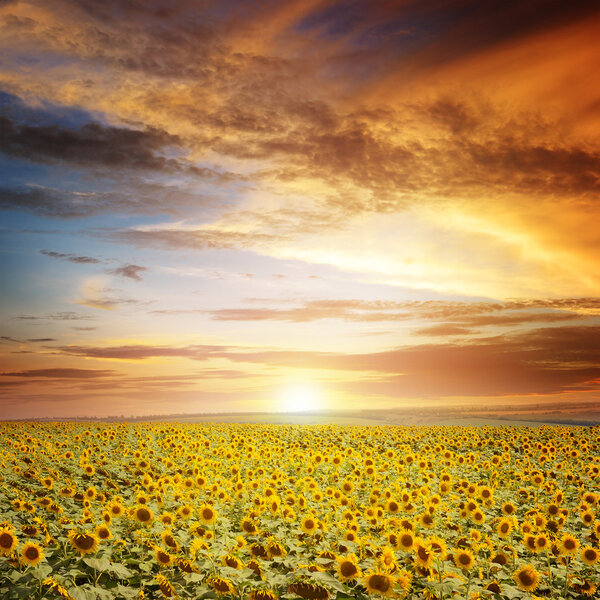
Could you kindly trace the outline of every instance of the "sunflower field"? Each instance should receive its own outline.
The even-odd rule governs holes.
[[[597,598],[600,581],[600,428],[568,427],[512,428],[224,424],[0,423],[0,596],[1,600],[51,598],[82,600],[235,598],[241,600],[327,600],[389,598],[449,599]]]

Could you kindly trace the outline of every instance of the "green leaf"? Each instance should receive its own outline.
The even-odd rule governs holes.
[[[86,558],[82,561],[90,567],[99,571],[105,571],[110,569],[110,563],[108,559],[104,558]]]
[[[138,598],[138,594],[139,590],[135,588],[118,584],[116,590],[118,593],[119,597],[123,597],[125,600],[130,598],[134,599]]]
[[[39,580],[42,580],[49,576],[53,570],[51,566],[46,564],[42,564],[34,568],[30,571],[32,576]]]
[[[124,579],[128,579],[134,576],[134,573],[128,569],[123,565],[119,563],[111,563],[108,569],[112,573],[119,578]]]

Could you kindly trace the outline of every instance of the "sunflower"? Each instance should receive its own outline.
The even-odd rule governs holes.
[[[107,525],[103,524],[101,524],[95,528],[95,533],[99,539],[100,540],[107,540],[112,538],[113,537],[112,533]]]
[[[68,600],[73,600],[66,589],[55,579],[50,576],[42,581],[42,585],[49,587],[52,592],[57,595],[61,598]]]
[[[98,549],[98,539],[95,534],[86,532],[87,533],[79,533],[74,530],[71,530],[68,536],[71,543],[76,550],[82,555],[95,553]]]
[[[336,560],[336,572],[339,578],[343,582],[353,580],[362,576],[361,569],[358,567],[356,555],[350,554],[344,557],[338,557]]]
[[[147,506],[143,505],[138,505],[132,509],[132,515],[135,520],[142,524],[148,524],[152,522],[154,518],[153,512]]]
[[[399,548],[407,552],[412,550],[415,544],[415,537],[412,532],[408,531],[403,531],[398,538],[398,542]]]
[[[599,559],[600,555],[598,550],[590,546],[585,546],[587,547],[582,548],[580,552],[580,556],[582,561],[587,565],[593,565],[597,563]]]
[[[511,520],[507,518],[501,518],[496,527],[496,531],[501,538],[505,539],[509,536],[513,529],[513,524]]]
[[[43,549],[37,544],[32,542],[28,542],[23,545],[20,551],[20,558],[23,563],[30,566],[35,566],[39,564],[44,557]]]
[[[122,516],[125,510],[122,504],[116,501],[110,501],[106,506],[107,511],[113,518]]]
[[[303,580],[299,580],[290,584],[288,587],[288,592],[301,597],[307,600],[328,600],[329,596],[329,591],[324,587],[316,583]]]
[[[161,567],[165,567],[170,566],[173,562],[173,556],[167,552],[166,552],[159,547],[155,548],[155,557],[156,561]]]
[[[280,558],[284,558],[287,554],[287,552],[283,545],[274,538],[270,538],[267,543],[266,547],[268,554],[269,558],[277,557]]]
[[[17,545],[18,541],[12,529],[8,527],[0,527],[0,556],[5,556],[10,555]]]
[[[486,519],[485,515],[480,509],[476,509],[472,514],[471,517],[476,524],[480,524],[484,523]]]
[[[501,508],[503,513],[508,516],[515,514],[516,508],[514,504],[510,502],[506,502],[504,503],[503,503]]]
[[[217,513],[213,507],[207,504],[205,504],[200,508],[199,513],[200,519],[204,525],[212,525],[216,522],[217,518]]]
[[[550,539],[545,533],[541,533],[536,536],[535,544],[536,542],[536,548],[538,552],[544,552],[550,550]]]
[[[277,600],[277,594],[273,590],[262,588],[258,588],[253,590],[249,595],[249,600]]]
[[[173,536],[171,530],[166,530],[162,532],[161,537],[162,542],[171,549],[178,552],[179,546],[177,540]]]
[[[569,534],[565,534],[561,539],[558,546],[559,552],[562,555],[574,555],[579,547],[579,542],[576,538]]]
[[[301,523],[301,528],[303,532],[309,535],[313,535],[318,528],[318,521],[313,516],[309,515],[302,518]]]
[[[175,589],[171,582],[165,577],[160,573],[156,575],[155,580],[159,586],[164,598],[175,598],[176,596]]]
[[[464,570],[468,570],[474,567],[475,562],[473,554],[470,549],[464,548],[459,548],[454,551],[453,555],[453,559],[456,566]]]
[[[491,592],[496,595],[500,595],[502,594],[502,590],[498,581],[494,580],[486,585],[485,589],[490,592]]]
[[[539,574],[532,565],[525,565],[514,573],[513,577],[519,588],[524,591],[533,591],[539,586],[540,576]]]
[[[393,573],[397,570],[398,566],[395,554],[393,549],[389,547],[382,548],[380,556],[378,558],[378,562],[381,567],[384,571]]]
[[[258,524],[252,519],[247,517],[242,520],[240,526],[242,531],[247,535],[255,535],[258,531]]]
[[[182,505],[177,511],[177,517],[178,517],[184,520],[187,520],[191,518],[193,513],[193,507],[188,505]]]
[[[228,554],[223,557],[222,561],[223,565],[238,570],[243,568],[244,566],[243,562],[236,556],[232,554]]]
[[[264,574],[261,566],[258,560],[254,559],[252,559],[246,564],[246,568],[251,569],[249,570],[253,571],[255,576],[262,580],[264,579]]]
[[[210,577],[207,581],[208,585],[219,595],[230,595],[234,593],[234,587],[231,581],[227,579],[219,577]]]
[[[365,575],[362,581],[367,590],[371,594],[387,597],[395,595],[394,588],[396,581],[396,577],[382,572],[375,572],[371,571]]]
[[[420,539],[416,541],[414,550],[415,552],[416,565],[422,568],[427,569],[432,565],[434,557],[434,553],[430,547],[427,543]]]
[[[574,585],[575,591],[576,591],[586,596],[593,596],[597,590],[597,586],[588,580],[585,580],[582,584]]]

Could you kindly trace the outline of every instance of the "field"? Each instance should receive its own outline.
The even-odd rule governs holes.
[[[595,598],[600,580],[600,522],[597,513],[600,496],[600,428],[581,427],[464,427],[201,423],[64,423],[0,423],[0,596],[1,600],[46,598],[99,599],[211,598],[336,600],[389,597],[439,600],[493,598]]]

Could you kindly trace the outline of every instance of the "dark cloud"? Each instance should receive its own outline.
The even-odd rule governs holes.
[[[54,258],[60,259],[79,264],[97,264],[105,262],[101,260],[96,258],[85,256],[80,256],[74,255],[70,253],[63,253],[52,251],[45,250],[41,250],[40,253],[47,256]]]
[[[17,343],[21,343],[23,342],[19,340],[9,336],[0,336],[0,340],[4,341],[5,342]]]
[[[178,162],[160,155],[162,149],[181,144],[179,138],[160,130],[149,128],[138,130],[106,126],[96,123],[88,123],[76,129],[68,129],[58,125],[33,125],[15,122],[8,117],[0,116],[0,151],[10,156],[29,160],[45,162],[64,162],[76,165],[125,169],[172,170],[180,166]]]
[[[109,273],[128,278],[138,281],[142,281],[142,273],[148,270],[147,267],[145,267],[133,264],[128,264],[117,268],[109,270]]]
[[[81,369],[71,368],[50,368],[48,369],[41,369],[0,373],[0,376],[7,377],[36,378],[69,379],[85,379],[108,376],[114,374],[114,370]]]
[[[31,342],[38,343],[43,342],[52,342],[57,340],[54,338],[31,338],[26,341]]]
[[[59,311],[61,312],[49,313],[42,315],[19,315],[12,318],[16,320],[26,321],[49,320],[62,321],[83,320],[88,321],[97,319],[92,315],[88,315],[71,311]]]

